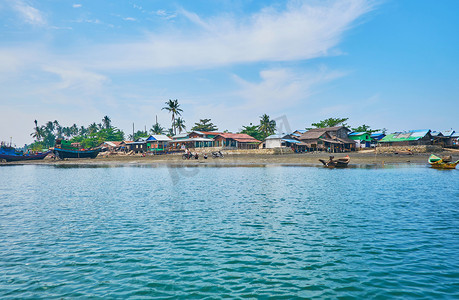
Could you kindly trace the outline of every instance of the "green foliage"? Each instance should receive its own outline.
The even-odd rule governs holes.
[[[329,118],[324,120],[323,120],[316,123],[312,123],[311,125],[317,128],[321,128],[334,127],[339,125],[347,127],[349,126],[345,123],[349,118]]]
[[[258,140],[263,140],[263,133],[259,131],[259,126],[250,124],[249,126],[243,126],[243,130],[239,132],[242,133],[243,133],[253,137],[254,138]]]
[[[274,134],[276,130],[276,123],[274,120],[270,120],[270,117],[266,114],[265,114],[260,117],[260,124],[258,127],[259,132],[263,133],[262,134],[262,139],[260,140],[264,140],[267,136]]]
[[[172,122],[172,127],[174,135],[176,134],[175,117],[180,115],[182,114],[180,113],[184,111],[180,108],[180,104],[178,103],[178,99],[172,100],[170,99],[164,103],[167,105],[161,109],[163,110],[167,110],[170,114],[171,112],[172,117],[171,124]]]
[[[85,148],[95,147],[106,141],[120,141],[124,140],[124,132],[117,128],[111,125],[111,119],[106,115],[102,120],[103,124],[96,124],[95,122],[91,124],[86,128],[83,126],[79,127],[75,124],[69,127],[62,127],[56,119],[54,122],[48,121],[45,125],[39,126],[37,120],[34,121],[35,125],[34,132],[30,135],[36,139],[34,143],[30,145],[30,148],[35,149],[45,149],[51,147],[53,147],[57,138],[67,138],[73,143],[80,143]]]
[[[180,133],[185,130],[186,130],[186,128],[185,121],[181,118],[179,116],[176,120],[175,119],[174,126],[179,132]]]
[[[155,123],[150,130],[150,133],[153,134],[164,134],[165,132],[165,128],[161,127],[162,126],[158,123]]]
[[[380,129],[371,129],[370,126],[364,124],[354,128],[350,128],[355,132],[365,132],[371,134],[375,132],[378,132],[382,130]]]
[[[193,131],[215,131],[219,129],[211,122],[211,119],[200,119],[200,121],[194,125],[191,129]]]
[[[129,139],[133,141],[137,140],[139,138],[148,138],[149,136],[148,132],[146,131],[138,130],[138,131],[134,133],[134,137],[131,133],[129,136]]]

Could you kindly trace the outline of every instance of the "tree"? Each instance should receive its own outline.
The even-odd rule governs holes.
[[[111,128],[111,120],[108,116],[104,116],[103,120],[102,118],[103,126],[106,130],[107,129]]]
[[[161,127],[162,126],[158,123],[155,123],[150,130],[150,133],[153,134],[164,134],[165,130],[165,128]]]
[[[343,122],[345,122],[350,118],[329,118],[324,120],[323,120],[316,123],[312,123],[311,125],[317,128],[323,128],[332,127],[340,125],[343,126],[348,127],[348,125]]]
[[[243,133],[249,135],[258,140],[263,140],[263,133],[260,132],[258,128],[260,126],[256,125],[252,125],[252,123],[251,122],[249,126],[243,126],[243,130],[240,131],[240,133]]]
[[[211,122],[210,123],[211,119],[199,119],[201,120],[197,123],[194,124],[196,125],[192,127],[191,130],[196,131],[215,131],[219,129]]]
[[[137,139],[142,137],[147,138],[149,136],[148,133],[148,132],[140,130],[138,130],[138,131],[134,133],[134,135],[131,134],[128,136],[130,140],[134,141],[137,140]]]
[[[35,129],[33,133],[31,133],[31,136],[36,140],[34,141],[39,142],[43,139],[44,135],[44,131],[43,127],[39,127],[38,124],[37,120],[34,120],[35,125]]]
[[[166,110],[170,113],[172,114],[172,122],[171,120],[172,128],[175,136],[176,132],[175,119],[176,116],[180,116],[183,111],[180,107],[180,104],[178,103],[178,99],[173,100],[169,99],[170,100],[165,102],[166,106],[162,108],[162,110]]]
[[[364,124],[354,128],[350,128],[355,132],[365,132],[370,134],[376,132],[380,131],[380,129],[371,129],[370,126]]]
[[[276,130],[276,123],[274,120],[270,120],[270,117],[266,114],[265,114],[260,117],[260,125],[258,126],[258,130],[262,133],[263,139],[270,135],[274,134]]]
[[[180,133],[185,130],[186,130],[185,122],[182,118],[178,117],[175,121],[174,125],[173,123],[175,129],[178,129],[179,133]]]

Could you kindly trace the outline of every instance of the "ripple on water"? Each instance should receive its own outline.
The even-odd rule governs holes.
[[[200,298],[261,298],[268,297],[291,298],[295,297],[314,298],[452,298],[459,297],[459,259],[459,172],[439,172],[427,168],[330,170],[315,168],[288,167],[254,168],[199,168],[185,174],[180,169],[123,167],[119,168],[60,168],[29,166],[2,168],[0,177],[0,298],[7,298]]]

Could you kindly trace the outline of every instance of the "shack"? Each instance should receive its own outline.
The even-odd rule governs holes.
[[[398,132],[387,135],[379,141],[378,146],[403,146],[426,145],[432,145],[432,139],[431,130],[427,129],[423,129],[421,130],[413,130],[402,132]]]
[[[240,133],[236,134],[232,133],[220,133],[215,137],[214,142],[214,147],[221,147],[225,149],[257,149],[261,141],[258,140],[249,135]]]
[[[319,128],[314,128],[309,130],[300,136],[299,140],[307,145],[308,151],[321,151],[336,152],[340,152],[355,151],[355,141],[348,138],[349,129],[343,126],[335,126],[337,127]]]
[[[356,144],[356,148],[360,148],[358,149],[365,148],[370,148],[372,144],[372,139],[369,133],[365,132],[353,132],[348,135],[349,139],[354,140]]]

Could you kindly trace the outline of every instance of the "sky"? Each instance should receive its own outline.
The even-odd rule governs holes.
[[[86,126],[93,122],[99,123],[107,114],[117,128],[131,134],[133,122],[136,130],[152,127],[156,117],[163,127],[170,128],[171,117],[163,108],[169,99],[178,99],[183,111],[182,116],[188,129],[201,119],[210,118],[219,130],[239,131],[243,126],[259,123],[260,116],[266,113],[278,122],[281,131],[303,129],[318,121],[331,117],[349,118],[348,123],[352,128],[364,124],[374,129],[386,128],[388,132],[416,129],[446,130],[452,128],[459,132],[459,17],[459,1],[331,0],[293,0],[289,1],[223,0],[164,1],[154,0],[99,1],[33,0],[0,0],[0,139],[20,146],[31,143],[35,119],[40,124],[56,120],[63,126],[80,125]]]

